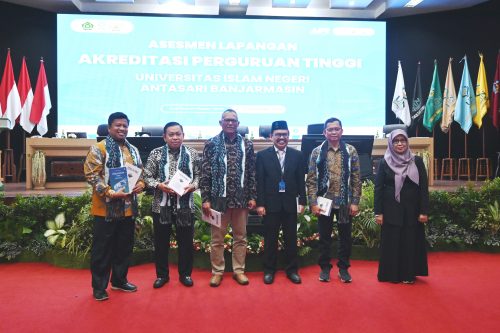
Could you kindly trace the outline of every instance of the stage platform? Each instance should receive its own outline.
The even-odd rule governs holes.
[[[4,183],[4,191],[0,193],[3,193],[5,198],[13,198],[19,195],[24,197],[31,196],[52,196],[61,195],[73,197],[81,195],[85,192],[86,188],[60,188],[37,190],[26,190],[26,185],[23,181],[18,183]]]
[[[73,197],[74,196],[78,196],[84,193],[86,189],[84,188],[57,188],[41,190],[26,190],[26,183],[4,183],[5,187],[4,192],[0,192],[3,193],[5,198],[14,198],[18,195],[25,196],[52,196],[61,195]],[[430,190],[442,190],[450,192],[456,191],[459,187],[471,184],[474,188],[479,189],[484,183],[484,181],[480,181],[476,182],[474,181],[456,180],[452,181],[446,180],[434,180],[434,185],[430,186]]]

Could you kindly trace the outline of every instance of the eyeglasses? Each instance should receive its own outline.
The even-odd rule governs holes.
[[[238,120],[236,119],[222,119],[223,122],[228,123],[238,123]]]
[[[393,145],[397,145],[400,144],[405,145],[407,144],[407,140],[405,139],[400,139],[402,140],[395,139],[397,140],[393,140],[392,143]]]
[[[285,138],[289,137],[289,134],[285,133],[274,133],[273,136],[277,138]]]

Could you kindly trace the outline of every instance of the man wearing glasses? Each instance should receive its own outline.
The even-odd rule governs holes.
[[[320,256],[318,262],[321,269],[319,280],[323,282],[330,282],[332,236],[333,222],[337,222],[339,238],[338,257],[337,265],[339,269],[338,275],[342,283],[348,283],[353,281],[348,271],[350,264],[350,258],[352,242],[351,232],[352,228],[352,217],[358,214],[358,206],[361,194],[360,168],[359,159],[356,149],[351,145],[347,144],[341,140],[343,131],[341,121],[336,118],[330,118],[325,121],[323,134],[326,140],[312,151],[310,158],[306,183],[311,212],[318,217],[319,243]],[[331,211],[324,211],[318,203],[318,196],[332,200]]]
[[[278,239],[280,227],[283,231],[283,236],[286,261],[285,271],[289,280],[297,285],[302,281],[298,274],[297,251],[297,212],[302,213],[306,204],[304,162],[301,151],[288,147],[289,133],[286,121],[274,121],[271,127],[271,138],[274,145],[257,153],[256,165],[257,173],[257,212],[260,216],[264,216],[265,233],[264,240],[264,283],[269,284],[273,283],[277,265]]]
[[[219,123],[222,128],[221,133],[205,142],[202,160],[202,173],[200,181],[200,187],[202,199],[202,210],[205,215],[211,215],[211,208],[223,214],[221,221],[221,228],[211,225],[211,235],[210,256],[212,268],[212,276],[209,286],[216,287],[220,286],[225,268],[224,253],[224,239],[226,235],[228,225],[231,224],[233,240],[232,253],[233,277],[240,285],[246,285],[250,282],[244,273],[247,242],[246,233],[246,226],[249,209],[256,208],[255,157],[252,142],[238,134],[237,130],[239,123],[236,111],[229,109],[223,112]]]

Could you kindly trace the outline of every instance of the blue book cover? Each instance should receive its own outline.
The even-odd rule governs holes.
[[[116,168],[110,168],[109,171],[109,184],[114,191],[119,192],[117,191],[122,191],[125,193],[129,193],[128,179],[128,175],[126,167],[118,167]]]

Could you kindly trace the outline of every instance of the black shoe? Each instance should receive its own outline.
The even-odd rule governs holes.
[[[125,283],[120,285],[113,285],[112,284],[111,289],[115,290],[119,290],[127,292],[135,292],[137,291],[137,287],[134,285],[128,282]]]
[[[167,277],[159,277],[154,281],[153,288],[157,289],[162,287],[163,286],[168,282],[169,282],[169,278]]]
[[[93,297],[98,301],[103,301],[109,299],[108,293],[104,290],[93,289]]]
[[[184,286],[188,287],[192,287],[194,283],[191,277],[189,276],[181,276],[180,275],[179,280]]]
[[[341,282],[345,283],[349,283],[352,281],[352,277],[351,276],[346,268],[340,268],[339,271],[338,275],[341,281]]]
[[[295,284],[299,284],[301,283],[301,279],[299,275],[295,272],[287,274],[288,279]]]
[[[274,274],[270,273],[265,273],[264,276],[264,283],[267,284],[272,284],[274,281]]]
[[[330,280],[330,268],[322,268],[319,277],[319,281],[324,282],[329,282]]]

